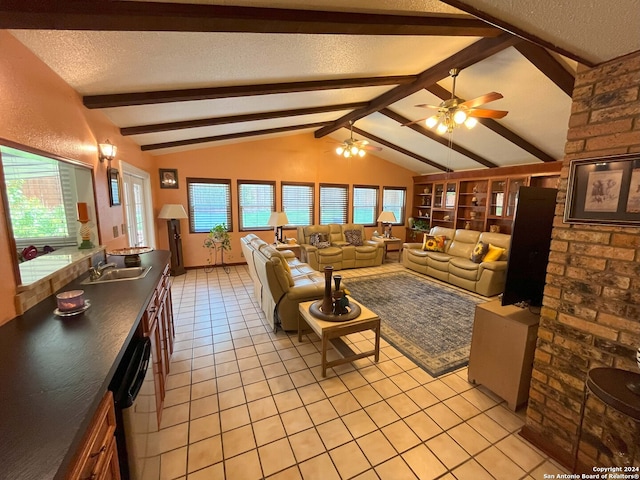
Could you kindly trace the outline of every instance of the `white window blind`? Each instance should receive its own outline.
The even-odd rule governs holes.
[[[376,186],[358,186],[354,185],[353,190],[353,223],[367,225],[375,225],[377,217],[378,197],[379,188]]]
[[[289,221],[289,226],[307,226],[313,224],[314,202],[313,203],[314,189],[313,184],[304,184],[282,183],[282,200],[283,210],[286,214]]]
[[[20,249],[32,245],[40,248],[45,246],[60,247],[78,244],[76,233],[78,228],[76,204],[77,198],[73,165],[53,159],[7,147],[1,146],[1,154],[9,204],[9,210],[16,246]]]
[[[332,223],[343,224],[348,222],[348,185],[342,185],[320,184],[320,224],[330,224]]]
[[[404,224],[406,200],[406,189],[403,187],[383,187],[383,211],[390,211],[394,213],[397,220],[396,226]]]
[[[201,179],[187,178],[188,194],[189,219],[190,233],[208,233],[215,225],[224,224],[230,232],[232,229],[230,180],[210,179]]]
[[[269,182],[243,181],[238,181],[240,230],[260,230],[273,228],[267,224],[271,214],[275,209],[275,182]]]

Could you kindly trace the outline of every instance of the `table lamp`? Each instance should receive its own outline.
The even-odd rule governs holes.
[[[158,216],[159,219],[166,219],[168,232],[169,246],[171,253],[171,275],[174,276],[182,275],[186,272],[183,262],[180,228],[180,219],[189,218],[184,208],[181,204],[165,204],[162,208]]]
[[[274,227],[274,235],[275,239],[274,244],[282,243],[282,226],[287,225],[289,221],[285,212],[272,212],[270,217],[268,221],[268,225]]]
[[[382,211],[376,221],[382,223],[384,228],[384,234],[385,238],[391,238],[391,224],[397,223],[396,217],[393,212],[389,211]]]

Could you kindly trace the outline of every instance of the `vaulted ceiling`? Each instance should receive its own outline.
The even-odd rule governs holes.
[[[353,121],[353,135],[383,149],[374,154],[420,174],[552,161],[563,158],[576,63],[593,64],[627,52],[607,51],[589,56],[589,48],[572,46],[569,28],[563,46],[539,29],[533,37],[515,23],[498,22],[500,1],[484,0],[485,12],[471,9],[464,1],[444,0],[458,8],[436,1],[318,1],[311,7],[294,0],[271,2],[263,0],[175,3],[124,1],[62,1],[9,1],[0,3],[0,28],[6,28],[82,95],[86,108],[102,110],[122,131],[152,155],[306,132],[314,136],[328,156],[349,134],[349,124]],[[415,104],[437,104],[451,97],[450,68],[459,68],[455,95],[466,100],[494,91],[504,96],[486,107],[510,112],[501,120],[485,119],[471,131],[461,127],[441,137],[422,123],[402,126],[431,113]]]

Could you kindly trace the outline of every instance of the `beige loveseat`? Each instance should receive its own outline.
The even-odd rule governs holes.
[[[382,264],[384,256],[384,244],[366,239],[363,225],[357,224],[330,224],[326,225],[314,225],[297,228],[298,240],[301,247],[301,258],[316,270],[323,271],[324,267],[331,265],[336,270],[361,267],[378,266]],[[327,244],[319,247],[311,244],[313,234],[323,235]],[[362,245],[353,245],[348,237],[354,230],[362,241]]]
[[[241,246],[253,284],[254,294],[274,331],[278,323],[285,330],[298,330],[298,303],[323,298],[325,281],[324,274],[316,271],[306,264],[299,261],[291,251],[279,251],[252,233],[241,238]]]
[[[405,267],[485,296],[494,296],[504,291],[508,252],[510,245],[510,236],[505,234],[459,229],[458,230],[434,226],[428,234],[446,237],[444,252],[426,251],[422,249],[424,243],[404,243],[403,248],[402,260]],[[503,254],[495,261],[476,263],[470,259],[471,255],[479,241],[505,249]]]

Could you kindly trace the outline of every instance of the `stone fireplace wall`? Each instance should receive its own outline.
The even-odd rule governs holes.
[[[580,68],[576,79],[563,168],[561,177],[543,305],[526,423],[522,435],[572,469],[575,453],[579,459],[576,470],[591,473],[595,465],[619,465],[626,462],[640,466],[640,438],[638,424],[590,396],[586,404],[580,444],[577,449],[586,375],[591,368],[605,366],[638,372],[634,354],[640,345],[640,228],[566,224],[563,220],[570,160],[640,152],[640,51],[592,69]]]

